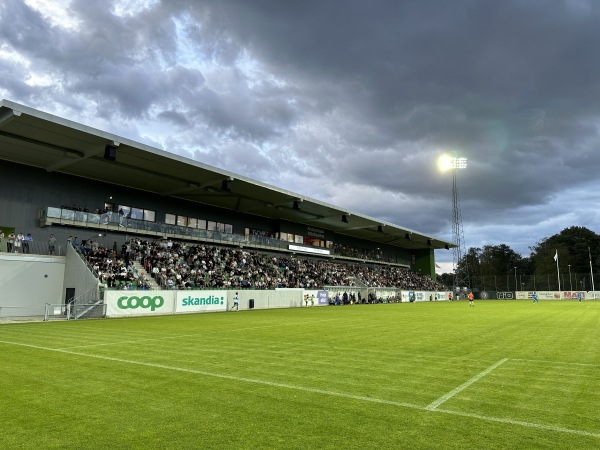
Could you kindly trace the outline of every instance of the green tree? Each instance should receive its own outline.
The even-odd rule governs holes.
[[[528,258],[524,258],[505,244],[495,246],[487,245],[482,248],[470,248],[466,255],[462,257],[457,266],[460,274],[465,275],[468,266],[471,287],[482,290],[495,289],[505,290],[506,289],[512,290],[517,288],[514,281],[515,266],[517,274],[531,273],[530,263]]]
[[[560,233],[543,239],[529,249],[532,251],[531,257],[535,268],[535,275],[540,276],[552,273],[556,273],[556,262],[553,257],[558,254],[558,265],[560,272],[564,274],[569,272],[569,265],[571,273],[584,275],[590,272],[589,262],[590,254],[595,267],[599,261],[600,253],[600,236],[592,231],[584,227],[575,226],[563,229]]]
[[[451,273],[444,273],[440,275],[439,275],[437,279],[437,281],[441,283],[448,288],[452,286],[453,280],[453,274]]]

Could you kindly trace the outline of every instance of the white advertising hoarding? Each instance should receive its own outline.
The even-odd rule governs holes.
[[[109,291],[105,293],[105,302],[107,306],[106,316],[110,317],[133,316],[168,314],[172,314],[174,309],[173,291],[132,291],[125,290],[121,291]]]
[[[176,291],[176,302],[175,313],[195,312],[218,311],[227,311],[227,291]]]

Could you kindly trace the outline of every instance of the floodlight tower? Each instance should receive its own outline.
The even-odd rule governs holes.
[[[458,273],[458,265],[461,260],[466,254],[463,229],[458,185],[457,180],[457,171],[467,168],[467,158],[461,157],[452,157],[445,155],[440,158],[438,164],[443,171],[452,170],[452,237],[454,246],[453,251],[453,290],[460,289],[460,287],[470,287],[469,271],[467,259],[464,262],[464,273]]]

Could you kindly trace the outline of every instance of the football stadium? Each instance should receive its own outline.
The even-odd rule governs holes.
[[[2,384],[2,448],[503,448],[598,448],[600,441],[600,360],[595,346],[600,337],[600,307],[592,290],[579,303],[572,292],[520,290],[509,290],[476,290],[474,309],[458,292],[436,280],[434,250],[453,250],[453,243],[229,172],[4,99],[0,104],[0,337]]]

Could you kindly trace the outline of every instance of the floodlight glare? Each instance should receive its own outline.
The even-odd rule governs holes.
[[[452,157],[444,153],[438,160],[438,167],[440,171],[445,172],[454,169],[465,169],[467,166],[467,158],[463,157],[458,158],[456,157]]]
[[[452,167],[452,162],[451,164],[452,159],[449,155],[443,154],[445,155],[440,156],[438,160],[438,167],[440,171],[445,172],[451,169]]]

